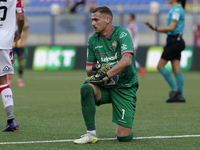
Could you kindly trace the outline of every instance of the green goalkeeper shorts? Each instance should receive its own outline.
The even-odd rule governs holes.
[[[113,108],[112,121],[113,122],[121,126],[125,127],[132,128],[133,124],[134,117],[136,109],[136,103],[137,99],[136,96],[136,92],[133,91],[132,88],[116,89],[118,88],[104,88],[100,86],[101,94],[102,96],[100,102],[97,104],[95,105],[99,106],[103,104],[110,103],[112,103]]]

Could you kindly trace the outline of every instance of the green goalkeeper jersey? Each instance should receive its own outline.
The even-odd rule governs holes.
[[[115,66],[121,59],[124,54],[129,53],[133,54],[132,60],[132,64],[121,73],[119,75],[119,80],[115,87],[116,88],[132,88],[135,92],[138,88],[138,81],[137,70],[135,64],[134,50],[132,40],[130,35],[127,30],[119,26],[112,26],[111,30],[107,36],[105,37],[101,36],[101,35],[96,33],[92,35],[89,39],[87,46],[87,60],[86,64],[89,65],[93,65],[98,62],[101,63],[107,63],[111,65],[111,66]]]

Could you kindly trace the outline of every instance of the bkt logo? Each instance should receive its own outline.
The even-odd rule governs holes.
[[[33,67],[34,70],[46,70],[44,69],[51,70],[55,70],[62,69],[66,70],[73,69],[74,65],[75,65],[75,61],[76,51],[75,47],[67,47],[65,48],[57,46],[48,47],[44,47],[40,46],[38,48],[37,46],[34,52],[34,56]]]
[[[147,52],[146,66],[145,66],[148,72],[149,71],[157,71],[157,65],[160,59],[161,55],[163,51],[163,47],[159,47],[160,46],[156,47],[150,47]],[[181,52],[181,57],[180,66],[182,71],[186,71],[190,70],[190,69],[192,65],[193,49],[192,47],[186,47],[184,51]],[[172,69],[171,63],[169,60],[168,62],[165,66],[170,72]]]

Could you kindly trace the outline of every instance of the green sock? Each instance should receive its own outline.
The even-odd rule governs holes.
[[[134,133],[133,135],[133,131],[131,131],[131,134],[127,136],[123,137],[118,137],[117,135],[117,139],[121,142],[129,142],[133,139]]]
[[[92,131],[90,130],[95,130],[95,115],[96,109],[94,97],[94,91],[92,86],[88,84],[82,84],[81,89],[80,87],[81,99],[82,112],[86,127],[87,127],[87,130]]]

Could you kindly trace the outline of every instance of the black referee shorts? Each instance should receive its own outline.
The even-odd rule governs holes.
[[[181,51],[183,51],[185,47],[185,43],[183,39],[182,38],[181,36],[179,39],[179,35],[169,35],[167,38],[167,43],[161,56],[161,58],[165,59],[166,60],[171,60],[175,59],[180,60],[181,58]]]
[[[19,57],[24,57],[25,53],[24,55],[24,48],[16,48],[16,47],[11,50],[13,50],[13,54],[18,56]]]

